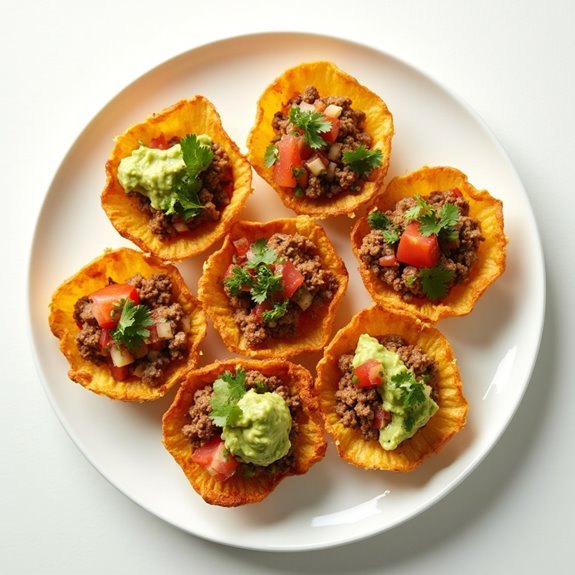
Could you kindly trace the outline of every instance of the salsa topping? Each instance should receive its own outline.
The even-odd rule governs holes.
[[[137,274],[123,283],[112,283],[78,300],[74,309],[74,318],[80,329],[75,341],[82,357],[96,364],[107,363],[115,380],[137,379],[154,387],[162,384],[167,366],[173,361],[183,359],[187,350],[186,332],[187,322],[182,306],[173,300],[171,279],[165,274],[155,274],[147,278]]]
[[[453,285],[464,282],[468,278],[470,269],[476,261],[479,245],[483,238],[478,220],[469,216],[469,205],[457,188],[445,191],[435,191],[425,198],[418,195],[400,200],[393,209],[386,212],[374,210],[368,214],[368,221],[371,231],[363,238],[359,256],[376,275],[408,301],[416,297],[424,297],[431,300],[438,300],[446,296]]]
[[[330,96],[321,98],[315,87],[310,86],[301,94],[291,99],[286,110],[277,112],[274,117],[273,126],[276,135],[265,151],[264,163],[268,167],[273,166],[274,181],[277,185],[293,189],[296,197],[329,198],[344,193],[353,193],[358,191],[374,170],[381,165],[383,158],[381,150],[371,148],[372,136],[364,131],[365,113],[352,108],[350,98]]]
[[[257,347],[269,337],[284,337],[294,335],[302,314],[312,312],[312,306],[331,300],[339,284],[334,274],[323,269],[316,247],[310,240],[299,234],[289,234],[275,233],[268,239],[262,238],[251,243],[244,237],[234,242],[235,255],[224,277],[224,288],[236,311],[234,317],[250,347]]]

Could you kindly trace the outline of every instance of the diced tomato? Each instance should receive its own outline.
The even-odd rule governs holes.
[[[453,188],[449,191],[454,195],[458,197],[463,197],[463,195],[459,188]]]
[[[111,284],[91,294],[88,298],[92,303],[93,314],[100,328],[110,328],[115,326],[119,318],[114,318],[113,315],[114,308],[119,301],[123,299],[131,299],[137,306],[139,299],[137,290],[134,286],[127,284]]]
[[[250,246],[250,242],[245,236],[232,241],[233,245],[236,255],[240,257],[240,258],[244,258],[248,252]]]
[[[101,352],[105,354],[109,354],[110,346],[113,342],[109,329],[104,328],[100,330],[99,345]]]
[[[156,324],[155,323],[147,328],[150,334],[147,339],[146,342],[149,348],[149,349],[157,351],[163,349],[165,345],[165,341],[161,339],[158,335]]]
[[[117,381],[124,381],[130,377],[130,365],[119,366],[121,367],[116,366],[110,361],[109,367],[112,377]]]
[[[253,309],[252,313],[255,319],[259,322],[263,322],[263,313],[272,309],[272,305],[268,302],[264,302],[262,303],[257,303]]]
[[[286,262],[278,264],[275,269],[276,273],[282,275],[283,289],[283,295],[288,299],[292,297],[297,290],[304,282],[304,277],[290,260],[287,260]]]
[[[369,359],[354,369],[353,373],[357,377],[359,387],[369,387],[378,386],[383,383],[383,368],[381,362],[375,359]]]
[[[405,229],[401,236],[398,246],[396,256],[399,261],[405,264],[414,266],[418,268],[429,268],[435,266],[439,258],[440,252],[438,241],[436,235],[423,236],[420,232],[420,224],[417,222],[411,222]]]
[[[276,184],[283,187],[294,188],[298,183],[293,171],[305,170],[301,153],[301,148],[303,139],[301,137],[287,134],[278,143],[278,158],[273,167],[273,177]]]
[[[226,448],[222,438],[216,437],[194,451],[191,457],[192,461],[202,466],[212,475],[221,480],[227,479],[234,474],[238,466],[238,462],[230,452]]]
[[[391,413],[387,411],[384,411],[381,407],[376,411],[374,419],[372,423],[372,428],[377,429],[382,429],[391,421],[392,417]]]
[[[149,147],[153,148],[162,149],[166,149],[170,147],[167,142],[164,134],[163,133],[151,139]]]
[[[390,254],[392,255],[386,255],[379,258],[378,261],[379,265],[383,267],[392,267],[396,265],[397,264],[397,260],[395,256],[396,255]]]
[[[334,117],[324,117],[324,120],[331,122],[331,129],[327,132],[320,133],[322,137],[325,142],[331,143],[335,142],[338,136],[339,132],[340,123],[338,118]]]

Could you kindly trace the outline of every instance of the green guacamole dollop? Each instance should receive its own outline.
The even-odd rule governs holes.
[[[291,447],[289,436],[292,424],[291,414],[285,401],[280,395],[271,392],[259,393],[250,388],[237,403],[243,414],[235,421],[233,426],[225,426],[222,435],[226,447],[232,454],[243,462],[255,464],[261,466],[267,466],[285,456]]]
[[[173,196],[176,184],[186,170],[186,165],[184,161],[181,145],[178,143],[166,149],[153,148],[141,145],[128,156],[122,159],[119,164],[117,173],[118,181],[126,192],[136,191],[149,198],[151,206],[155,209],[162,210],[171,203],[169,199]],[[196,137],[201,144],[209,146],[212,141],[208,135],[202,134]]]
[[[387,349],[375,338],[367,334],[363,334],[359,337],[352,363],[354,369],[369,359],[375,359],[381,362],[383,367],[384,382],[378,389],[383,401],[383,409],[391,413],[393,419],[379,432],[379,443],[386,450],[396,449],[403,441],[412,437],[420,428],[424,426],[440,407],[431,397],[431,389],[429,385],[424,385],[424,400],[414,405],[406,405],[404,399],[405,395],[400,386],[394,385],[392,377],[408,370],[398,354]]]

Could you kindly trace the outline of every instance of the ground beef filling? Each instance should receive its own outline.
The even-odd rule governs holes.
[[[146,305],[150,310],[152,319],[156,322],[161,320],[170,322],[173,338],[164,340],[161,346],[157,343],[152,348],[145,345],[134,362],[130,366],[130,375],[155,388],[163,383],[168,366],[173,362],[184,359],[188,350],[186,331],[186,319],[182,305],[173,299],[171,278],[164,274],[155,274],[146,278],[138,274],[125,281],[137,288],[140,304]],[[99,365],[109,362],[109,355],[102,348],[100,342],[101,330],[92,312],[92,305],[86,295],[76,302],[74,310],[74,319],[81,328],[76,337],[76,342],[80,355],[85,359]]]
[[[379,428],[375,423],[379,418],[382,408],[382,398],[375,387],[360,388],[353,380],[352,354],[346,354],[340,357],[338,366],[342,375],[335,395],[336,401],[336,412],[345,427],[356,429],[360,431],[363,438],[367,440],[378,440],[379,434]],[[417,378],[426,376],[426,383],[432,387],[432,398],[435,398],[434,383],[437,376],[437,367],[434,361],[418,346],[408,345],[402,337],[394,335],[377,338],[381,344],[388,349],[398,354],[407,368],[412,369]]]
[[[455,205],[459,210],[459,218],[455,228],[458,239],[445,243],[439,242],[440,256],[437,266],[453,273],[448,283],[447,290],[455,285],[467,281],[471,269],[477,260],[480,243],[484,240],[479,221],[469,215],[469,204],[457,191],[435,191],[425,199],[437,212],[447,203]],[[373,229],[363,239],[359,252],[361,260],[368,266],[369,270],[395,291],[400,294],[405,301],[410,301],[416,298],[427,298],[418,268],[396,261],[394,265],[380,265],[380,259],[385,256],[395,256],[398,244],[386,242],[384,234],[381,230]],[[408,197],[399,201],[393,209],[384,213],[401,232],[406,226],[405,213],[416,205],[416,198]]]
[[[295,445],[299,430],[298,422],[302,408],[301,401],[297,395],[290,390],[289,386],[284,383],[282,379],[276,376],[267,376],[255,370],[246,371],[245,383],[246,391],[254,388],[260,393],[267,391],[276,393],[284,399],[290,411],[292,421],[292,425],[289,437],[291,445],[290,451],[282,458],[265,467],[260,466],[250,463],[239,462],[240,473],[250,476],[260,473],[282,474],[288,472],[293,466],[295,462]],[[188,413],[188,422],[182,429],[183,433],[191,443],[193,451],[212,439],[221,436],[222,429],[214,424],[210,416],[213,387],[211,384],[195,392],[193,401]]]
[[[219,221],[222,211],[230,202],[230,192],[233,187],[233,174],[231,161],[227,153],[219,144],[212,142],[211,147],[214,157],[210,165],[200,176],[203,185],[197,196],[204,207],[198,215],[185,221],[180,216],[173,214],[168,214],[151,206],[149,198],[137,192],[130,192],[131,195],[137,199],[139,208],[146,214],[149,219],[148,227],[153,233],[161,238],[166,239],[196,228],[205,223]],[[171,145],[175,144],[178,140],[174,140]]]
[[[303,289],[307,290],[311,302],[305,310],[294,300],[289,301],[285,315],[275,321],[267,322],[257,310],[258,309],[249,292],[245,292],[236,296],[231,294],[229,289],[225,287],[227,294],[234,309],[234,319],[242,333],[247,346],[251,348],[257,348],[270,339],[287,338],[295,336],[298,331],[303,315],[313,313],[315,307],[326,303],[332,300],[339,286],[339,282],[336,276],[331,272],[323,269],[316,245],[311,240],[300,234],[292,234],[275,233],[268,239],[267,246],[273,249],[277,256],[278,261],[287,260],[291,261],[304,278]]]
[[[358,192],[366,180],[345,165],[342,159],[344,152],[351,151],[362,145],[369,150],[372,145],[372,136],[364,130],[365,112],[351,108],[352,102],[350,98],[332,96],[320,97],[318,90],[310,85],[302,94],[298,95],[290,100],[285,110],[277,112],[274,116],[272,126],[276,134],[271,143],[276,143],[285,135],[293,132],[293,127],[289,120],[289,110],[294,105],[298,105],[302,102],[314,105],[319,105],[322,109],[331,104],[342,107],[342,111],[339,117],[339,131],[335,142],[319,151],[329,167],[325,173],[318,175],[309,174],[307,186],[295,188],[297,194],[313,199],[327,199],[341,194]]]

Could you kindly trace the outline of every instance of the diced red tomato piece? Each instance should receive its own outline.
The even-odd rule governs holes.
[[[396,255],[390,254],[392,255],[386,255],[379,258],[378,261],[379,265],[383,267],[392,267],[396,265],[397,264],[397,260],[395,256]]]
[[[191,457],[192,461],[202,466],[212,475],[221,480],[227,479],[234,474],[238,466],[238,462],[230,452],[226,448],[224,442],[220,437],[216,437],[194,451]]]
[[[240,258],[244,258],[248,252],[250,246],[250,242],[245,236],[232,241],[233,245],[236,255],[240,257]]]
[[[110,345],[112,345],[113,341],[109,329],[104,328],[100,330],[99,345],[101,352],[105,354],[109,354]]]
[[[264,302],[262,303],[257,303],[253,309],[252,313],[255,319],[259,322],[263,322],[263,313],[272,309],[272,305],[268,302]]]
[[[290,260],[287,260],[286,262],[278,264],[275,269],[275,272],[282,275],[283,289],[283,295],[288,299],[292,297],[297,290],[304,282],[304,277]]]
[[[89,295],[89,299],[92,303],[93,314],[100,328],[110,328],[116,326],[119,317],[113,317],[114,307],[123,299],[131,299],[137,306],[139,299],[137,290],[134,286],[127,284],[111,284]]]
[[[440,255],[439,244],[436,235],[423,236],[420,232],[420,224],[417,222],[411,222],[405,229],[401,236],[398,246],[396,256],[399,261],[405,264],[414,266],[418,268],[430,268],[436,265]]]
[[[166,139],[164,134],[162,133],[155,137],[150,141],[150,143],[149,147],[153,148],[162,149],[166,149],[170,147]]]
[[[463,195],[459,188],[453,188],[449,191],[453,194],[459,197],[463,197]]]
[[[357,377],[359,387],[369,387],[378,386],[383,383],[383,366],[377,359],[369,359],[354,369],[353,373]]]
[[[118,367],[114,365],[111,360],[108,364],[112,377],[117,381],[123,381],[127,380],[130,376],[131,371],[130,369],[130,365],[126,365]]]
[[[325,120],[331,122],[331,129],[327,132],[322,133],[321,135],[324,141],[328,143],[332,143],[336,141],[339,133],[340,124],[339,123],[339,119],[335,117],[324,117]]]
[[[276,184],[283,187],[293,188],[297,186],[297,181],[293,171],[305,170],[301,153],[301,148],[303,139],[301,137],[287,134],[278,143],[278,158],[273,167],[273,177]]]
[[[372,428],[377,429],[382,429],[391,421],[392,417],[391,413],[387,411],[384,411],[381,407],[376,411],[374,419],[372,423]]]

